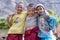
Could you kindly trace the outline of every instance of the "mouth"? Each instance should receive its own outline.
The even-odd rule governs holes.
[[[23,10],[18,10],[16,11],[21,12]]]

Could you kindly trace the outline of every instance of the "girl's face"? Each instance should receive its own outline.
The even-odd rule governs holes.
[[[44,11],[43,7],[40,7],[40,6],[35,9],[37,9],[37,13],[40,14]]]
[[[29,7],[28,6],[27,11],[30,16],[34,15],[34,7]]]
[[[22,4],[18,4],[16,7],[17,13],[21,13],[23,9],[23,8]]]

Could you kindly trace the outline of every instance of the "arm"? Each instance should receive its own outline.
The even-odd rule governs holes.
[[[39,32],[41,32],[40,27],[40,19],[39,21],[40,17],[38,17],[38,22],[37,23],[39,30]]]
[[[8,20],[11,18],[10,14],[7,18],[7,23],[9,27],[12,25],[10,21]]]
[[[38,19],[38,23],[37,21],[38,28],[40,25],[39,16]]]
[[[49,24],[49,30],[55,29],[54,28],[56,24],[56,19],[54,17]]]
[[[8,15],[7,19],[7,23],[9,27],[11,27],[13,19],[12,21],[12,17],[15,15],[13,14],[9,15]]]

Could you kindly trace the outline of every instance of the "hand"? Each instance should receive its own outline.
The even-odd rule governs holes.
[[[49,27],[45,27],[45,30],[48,31],[49,31]]]

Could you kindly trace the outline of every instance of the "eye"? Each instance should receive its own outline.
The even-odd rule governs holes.
[[[42,10],[42,7],[38,7],[37,10]]]
[[[20,8],[22,8],[21,5]]]
[[[17,6],[17,8],[22,8],[22,6]]]
[[[42,10],[42,8],[39,9]]]

